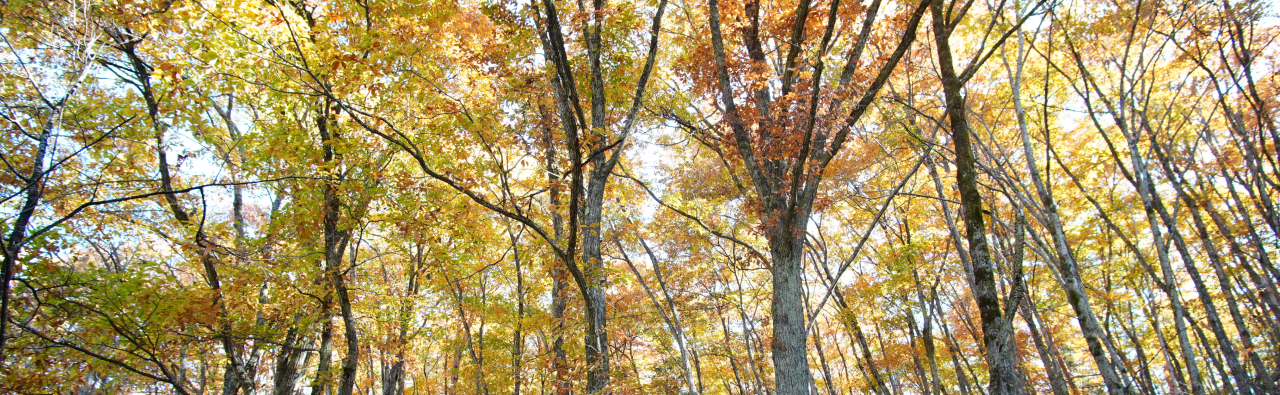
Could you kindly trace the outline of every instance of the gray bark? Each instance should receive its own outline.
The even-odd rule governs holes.
[[[1075,257],[1067,243],[1064,229],[1053,194],[1041,177],[1031,140],[1025,112],[1022,106],[1020,92],[1023,68],[1023,33],[1018,33],[1018,58],[1012,77],[1012,93],[1025,159],[1030,176],[1040,201],[1040,207],[1043,211],[1054,247],[1055,258],[1068,301],[1076,315],[1077,320],[1089,351],[1101,376],[1109,394],[1115,395],[1131,393],[1132,388],[1126,388],[1110,361],[1101,339],[1104,333],[1093,310]],[[1055,391],[1060,389],[1055,385]]]

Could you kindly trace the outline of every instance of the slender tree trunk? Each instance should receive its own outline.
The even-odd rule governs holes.
[[[636,278],[662,319],[680,354],[684,389],[690,393],[698,393],[698,388],[692,371],[690,354],[687,349],[675,306],[667,291],[658,266],[656,257],[648,247],[641,237],[640,242],[646,251],[655,272],[655,276],[662,289],[667,306],[671,310],[671,314],[667,313],[663,306],[657,299],[654,292],[644,279],[629,257],[620,241],[615,239],[615,243],[625,262]]]
[[[918,302],[921,307],[923,315],[921,333],[923,346],[925,350],[929,365],[930,371],[930,381],[927,385],[931,388],[933,394],[941,395],[945,395],[939,373],[936,349],[933,332],[933,319],[934,315],[933,306],[925,297],[920,282],[918,275],[913,269],[913,279],[916,289]],[[1066,395],[1064,394],[1054,394],[1057,395]]]
[[[856,342],[853,346],[857,349],[862,350],[859,354],[872,380],[871,384],[874,391],[877,395],[889,395],[889,390],[888,385],[874,359],[868,342],[856,315],[854,315],[852,310],[837,289],[836,294],[837,305],[843,310],[850,312],[843,317],[843,321],[850,335]]]
[[[338,183],[342,180],[341,170],[336,169],[335,174],[339,174],[338,180],[325,181],[322,187],[323,209],[322,223],[323,227],[325,270],[334,294],[336,296],[343,326],[343,334],[346,345],[339,385],[338,395],[352,395],[354,387],[360,352],[358,338],[349,294],[345,281],[343,258],[351,235],[351,230],[341,228],[340,219],[343,205],[338,195]],[[326,100],[317,119],[316,124],[323,152],[323,163],[333,167],[339,158],[333,147],[342,139],[334,128],[333,121],[328,115],[333,104]]]
[[[554,393],[558,395],[569,395],[571,387],[568,377],[568,368],[564,346],[564,335],[566,324],[564,315],[567,305],[568,274],[564,262],[556,261],[551,271],[553,284],[551,292],[551,314],[554,326],[552,332],[551,351],[552,355],[551,368],[554,377],[553,381]],[[557,167],[557,151],[551,126],[552,118],[547,108],[540,106],[540,111],[543,115],[543,141],[545,148],[545,166],[548,177],[548,184],[552,186],[548,192],[550,210],[552,214],[553,233],[553,242],[559,246],[564,238],[564,219],[560,212],[560,188],[556,186],[561,181]],[[562,113],[561,117],[569,117],[567,106],[560,104],[559,109]],[[553,86],[558,86],[558,77],[553,77]],[[544,43],[544,48],[548,48]]]
[[[516,234],[511,232],[508,226],[508,232],[511,243],[516,273],[516,293],[517,311],[512,338],[512,376],[514,381],[512,395],[520,395],[523,382],[523,360],[525,337],[523,326],[526,317],[525,294],[525,288],[522,262]]]
[[[318,353],[317,369],[312,384],[310,393],[314,395],[325,395],[330,394],[330,382],[332,351],[332,338],[333,328],[331,304],[330,300],[325,300],[321,309],[319,321],[322,326],[320,338],[320,345]]]
[[[1165,242],[1164,232],[1160,228],[1150,192],[1154,190],[1150,185],[1149,173],[1145,169],[1145,165],[1140,156],[1135,138],[1127,138],[1134,168],[1134,175],[1137,179],[1135,183],[1147,217],[1148,226],[1152,234],[1153,243],[1162,272],[1162,280],[1165,285],[1164,292],[1169,296],[1170,306],[1174,313],[1176,334],[1189,377],[1192,391],[1195,395],[1205,395],[1204,382],[1196,360],[1196,357],[1188,336],[1187,323],[1190,319],[1186,312],[1179,292],[1175,285],[1174,272]]]
[[[1042,364],[1045,368],[1046,375],[1049,381],[1051,391],[1055,395],[1070,395],[1069,389],[1062,372],[1058,369],[1058,365],[1055,361],[1044,340],[1036,321],[1032,311],[1033,305],[1029,297],[1023,299],[1020,305],[1020,310],[1026,323],[1031,336]]]
[[[1151,377],[1150,359],[1141,343],[1141,339],[1135,334],[1132,328],[1132,318],[1127,326],[1124,320],[1120,320],[1119,325],[1130,341],[1134,345],[1134,349],[1139,360],[1139,369],[1134,369],[1139,373],[1137,378],[1139,382],[1140,389],[1146,394],[1154,394],[1154,384]],[[1127,309],[1131,317],[1133,316],[1133,310],[1131,304]]]
[[[923,395],[932,395],[934,389],[929,378],[925,372],[924,366],[920,359],[919,353],[915,351],[922,340],[918,340],[923,336],[919,334],[922,330],[918,326],[912,312],[909,312],[905,315],[908,323],[908,337],[912,352],[912,363],[919,386]]]
[[[833,382],[835,378],[828,363],[823,348],[821,331],[813,333],[814,344],[815,346],[815,351],[819,358],[819,362],[823,373],[824,385],[828,393],[828,394],[835,395],[836,393]]]
[[[971,395],[969,376],[963,365],[967,364],[967,360],[962,363],[961,359],[963,356],[955,339],[952,335],[945,319],[938,320],[944,336],[944,343],[948,348],[948,353],[951,357],[954,374],[956,376],[957,384],[962,395]],[[931,290],[931,302],[933,303],[935,312],[939,317],[944,317],[940,299],[935,288]]]
[[[1107,145],[1113,159],[1125,177],[1135,188],[1141,201],[1161,269],[1161,278],[1157,282],[1162,284],[1163,291],[1168,295],[1173,313],[1181,355],[1186,366],[1192,391],[1195,395],[1205,395],[1203,378],[1196,362],[1196,357],[1188,336],[1186,325],[1189,319],[1174,280],[1174,273],[1169,256],[1164,233],[1160,228],[1152,194],[1155,189],[1138,144],[1138,138],[1131,129],[1132,125],[1127,114],[1129,108],[1128,101],[1136,98],[1126,97],[1117,106],[1114,100],[1109,100],[1085,67],[1081,55],[1068,37],[1067,43],[1076,64],[1082,71],[1082,75],[1090,89],[1098,94],[1098,98],[1110,114],[1116,126],[1124,137],[1129,156],[1128,160],[1133,169],[1131,174],[1125,169],[1119,153],[1115,148],[1106,130],[1098,126],[1098,132]],[[1122,75],[1118,91],[1124,92],[1125,79]],[[1086,97],[1086,106],[1092,110],[1093,106],[1091,98]],[[1132,39],[1127,44],[1132,45]]]
[[[1170,392],[1184,394],[1188,392],[1187,382],[1183,378],[1183,369],[1176,356],[1174,350],[1167,337],[1161,328],[1158,317],[1156,314],[1157,308],[1154,304],[1154,298],[1143,295],[1143,300],[1145,304],[1143,313],[1156,336],[1161,346],[1161,351],[1166,362],[1166,371],[1169,382]]]
[[[1013,101],[1023,147],[1024,159],[1044,213],[1043,217],[1048,221],[1047,226],[1052,239],[1055,255],[1053,260],[1058,264],[1058,269],[1069,303],[1074,311],[1090,354],[1096,365],[1108,392],[1113,395],[1132,393],[1131,389],[1124,386],[1116,370],[1111,363],[1101,339],[1103,331],[1089,302],[1089,297],[1075,257],[1067,243],[1064,229],[1053,194],[1041,177],[1031,139],[1025,111],[1022,106],[1020,92],[1023,69],[1023,35],[1020,30],[1018,37],[1018,60],[1012,75],[1012,83]],[[1044,136],[1048,145],[1048,136]],[[1046,124],[1046,135],[1049,129]]]
[[[741,376],[736,357],[734,355],[727,325],[727,320],[722,314],[721,316],[722,330],[724,334],[724,345],[734,376],[737,387],[740,395],[746,394],[746,390]]]
[[[44,165],[54,130],[60,120],[62,107],[61,103],[51,109],[36,140],[36,150],[32,159],[32,168],[25,181],[23,203],[4,242],[3,251],[3,264],[0,268],[0,364],[3,364],[6,355],[4,346],[8,337],[10,288],[16,269],[17,259],[26,240],[26,232],[28,226],[42,195],[43,181],[45,174]]]
[[[402,395],[405,378],[405,351],[408,346],[408,333],[413,305],[407,300],[402,300],[398,319],[399,323],[398,333],[396,334],[395,355],[390,367],[387,367],[382,381],[382,395]],[[417,295],[419,287],[419,277],[424,268],[424,244],[417,244],[414,248],[406,286],[405,297],[411,297]]]
[[[691,392],[701,395],[700,372],[695,380],[694,372],[699,372],[696,350],[692,349],[684,330],[685,327],[658,263],[657,258],[643,238],[638,239],[649,258],[655,274],[655,278],[663,295],[667,308],[671,313],[671,326],[678,348],[681,353],[682,365],[686,379],[686,384]]]
[[[451,394],[459,394],[460,368],[461,361],[464,345],[462,342],[458,342],[453,348],[453,352],[449,361],[453,365],[449,366],[445,366],[448,376],[447,381],[446,393]]]
[[[946,104],[956,156],[957,174],[957,186],[960,192],[962,217],[965,221],[969,256],[974,275],[973,292],[981,317],[983,336],[991,378],[990,395],[1018,394],[1021,387],[1016,370],[1015,354],[1011,342],[1012,328],[1008,319],[1003,314],[993,266],[986,236],[983,202],[977,187],[976,159],[974,155],[964,101],[961,91],[963,83],[954,70],[951,51],[948,41],[951,31],[943,17],[941,2],[935,2],[931,5],[938,58]]]
[[[1217,343],[1236,383],[1238,392],[1248,394],[1258,389],[1256,385],[1240,362],[1238,354],[1223,326],[1214,301],[1194,261],[1188,246],[1180,233],[1176,231],[1176,220],[1161,206],[1159,211],[1167,227],[1175,230],[1171,232],[1175,240],[1175,244],[1182,255],[1184,264],[1192,278],[1203,306],[1211,329],[1218,340]],[[1215,270],[1223,296],[1227,303],[1238,333],[1246,347],[1246,353],[1251,353],[1252,345],[1249,332],[1241,317],[1225,272],[1222,268],[1222,260],[1219,252],[1209,236],[1197,202],[1182,188],[1185,182],[1181,173],[1177,172],[1164,150],[1152,135],[1149,140],[1156,155],[1179,197],[1187,205],[1198,235],[1203,242],[1205,252]]]

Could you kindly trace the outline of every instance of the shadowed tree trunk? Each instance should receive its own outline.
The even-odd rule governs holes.
[[[965,99],[961,92],[965,82],[955,70],[949,39],[956,22],[943,19],[943,3],[935,2],[931,7],[936,48],[946,106],[946,111],[955,152],[955,161],[957,168],[956,182],[961,198],[960,216],[964,220],[968,254],[973,273],[972,291],[980,313],[984,344],[991,378],[989,393],[993,395],[1010,395],[1020,393],[1020,389],[1013,346],[1011,342],[1012,328],[1010,321],[1004,317],[986,233],[984,216],[983,199],[977,187],[976,157],[971,140],[971,131],[967,118]]]

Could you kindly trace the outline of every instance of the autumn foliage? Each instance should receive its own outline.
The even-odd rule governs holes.
[[[31,394],[649,394],[1249,394],[1280,393],[1280,131],[1276,7],[1264,1],[852,0],[373,1],[363,0],[11,0],[0,4],[0,199],[3,270],[0,285],[0,393]]]

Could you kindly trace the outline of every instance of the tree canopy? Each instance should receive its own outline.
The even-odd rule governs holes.
[[[359,0],[9,0],[0,5],[0,239],[0,392],[22,394],[645,394],[1011,395],[1280,393],[1280,134],[1275,117],[1280,108],[1280,14],[1266,1],[930,0],[424,0],[394,3]]]

